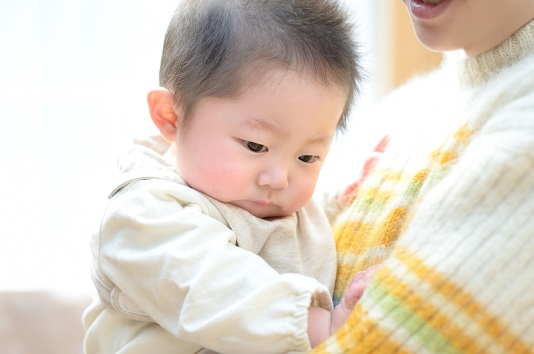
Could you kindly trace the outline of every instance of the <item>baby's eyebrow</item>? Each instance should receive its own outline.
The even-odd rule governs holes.
[[[328,146],[332,140],[332,136],[328,135],[322,135],[315,138],[310,139],[308,142],[308,144],[313,145],[317,145]]]
[[[288,132],[281,127],[272,123],[272,122],[262,119],[254,117],[249,117],[249,119],[247,119],[245,123],[249,126],[254,129],[262,130],[266,130],[270,132],[271,134],[276,135],[283,137],[287,137],[289,135]]]
[[[252,128],[260,130],[265,130],[274,135],[281,136],[282,138],[287,137],[290,135],[288,131],[282,127],[275,124],[269,121],[255,117],[249,117],[245,123]],[[311,145],[315,145],[328,146],[331,142],[333,138],[331,135],[325,134],[327,135],[320,135],[312,138],[307,141],[307,144]]]

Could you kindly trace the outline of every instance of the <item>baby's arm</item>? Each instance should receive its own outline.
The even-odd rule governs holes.
[[[202,211],[210,207],[200,194],[176,183],[158,179],[136,181],[116,193],[107,207],[102,225],[93,245],[97,264],[95,272],[97,281],[105,280],[97,289],[111,311],[123,315],[124,321],[137,320],[156,322],[159,326],[147,326],[131,335],[143,337],[148,333],[169,333],[177,340],[218,352],[233,353],[256,353],[309,352],[310,343],[307,331],[308,309],[312,299],[329,310],[333,309],[331,297],[327,287],[314,278],[293,273],[280,274],[256,254],[235,245],[236,234],[223,223]],[[126,335],[116,341],[117,345],[126,345],[129,337]]]
[[[308,313],[308,334],[312,348],[316,346],[328,338],[332,334],[336,332],[344,323],[366,288],[375,273],[378,266],[374,266],[364,271],[358,272],[354,277],[348,287],[342,299],[332,312],[326,310],[326,309],[314,306],[310,306]]]

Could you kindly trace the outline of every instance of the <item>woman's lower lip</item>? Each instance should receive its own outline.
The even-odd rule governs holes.
[[[430,20],[439,16],[447,7],[451,0],[444,0],[440,3],[435,5],[433,4],[429,4],[425,3],[421,0],[409,0],[409,9],[412,15],[417,18],[423,20]]]

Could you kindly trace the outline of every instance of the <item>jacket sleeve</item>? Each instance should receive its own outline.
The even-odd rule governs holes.
[[[314,199],[325,213],[330,224],[333,225],[336,219],[342,211],[342,209],[339,205],[337,201],[337,196],[340,190],[336,189],[327,189],[325,190],[316,192],[314,195]]]
[[[115,310],[132,319],[154,321],[177,338],[194,343],[218,352],[251,353],[305,352],[310,350],[307,334],[307,309],[312,301],[317,301],[329,310],[332,306],[329,293],[325,286],[312,278],[294,274],[280,275],[258,256],[235,246],[235,235],[223,222],[205,214],[212,212],[202,196],[187,191],[187,187],[163,180],[137,181],[126,187],[111,199],[95,244],[98,269],[96,276],[105,287],[99,287],[99,295]]]

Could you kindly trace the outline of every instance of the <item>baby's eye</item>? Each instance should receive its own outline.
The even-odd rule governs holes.
[[[309,155],[302,155],[298,157],[299,160],[305,163],[312,163],[318,160],[319,160],[319,156]]]
[[[264,145],[249,141],[244,141],[243,143],[250,151],[258,153],[268,151],[267,147]]]

